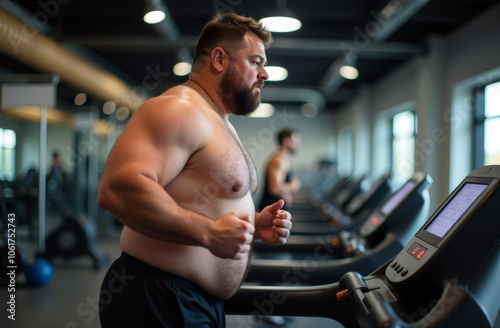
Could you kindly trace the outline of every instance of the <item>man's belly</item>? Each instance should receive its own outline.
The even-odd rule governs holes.
[[[223,298],[228,298],[234,294],[238,289],[246,272],[248,261],[248,256],[240,260],[222,259],[215,256],[206,249],[202,247],[180,245],[147,237],[136,232],[125,226],[121,236],[120,243],[121,247],[124,252],[162,270],[175,274],[192,282],[216,297]]]

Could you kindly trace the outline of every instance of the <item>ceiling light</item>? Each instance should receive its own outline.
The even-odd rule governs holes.
[[[117,110],[116,115],[117,120],[122,121],[126,120],[129,116],[130,112],[128,108],[126,107],[121,107]]]
[[[164,20],[166,16],[165,10],[166,12],[165,6],[162,1],[164,0],[146,0],[145,14],[143,18],[146,23],[151,24],[156,24]]]
[[[286,0],[276,0],[277,8],[272,14],[267,17],[262,18],[259,22],[267,29],[272,32],[292,32],[300,29],[302,25],[301,21],[296,18],[297,17],[290,9],[286,7]]]
[[[279,32],[283,33],[296,31],[300,29],[302,25],[301,21],[295,18],[286,16],[272,16],[263,18],[259,21],[265,28],[272,32]]]
[[[160,22],[164,20],[165,18],[165,14],[163,11],[159,10],[154,10],[146,13],[143,18],[146,23],[151,24],[155,24]]]
[[[309,117],[307,118],[312,118],[318,115],[318,107],[315,105],[311,103],[306,103],[302,105],[300,109],[304,116]]]
[[[188,75],[191,71],[192,66],[191,63],[185,62],[180,62],[176,64],[175,64],[173,68],[173,71],[175,75],[179,76],[183,76]]]
[[[261,103],[257,109],[251,114],[250,113],[249,117],[260,118],[264,118],[273,116],[275,109],[273,105],[268,103]]]
[[[359,74],[358,70],[353,66],[345,65],[339,69],[339,71],[340,75],[346,79],[353,80],[357,78]]]
[[[86,102],[87,98],[87,95],[84,93],[79,93],[75,96],[74,101],[74,103],[77,105],[82,105]]]
[[[112,101],[108,101],[103,104],[103,113],[108,114],[108,115],[112,113],[116,110],[116,103]]]
[[[288,76],[288,72],[286,68],[278,66],[266,66],[265,69],[269,76],[268,80],[266,81],[280,81],[285,80]]]

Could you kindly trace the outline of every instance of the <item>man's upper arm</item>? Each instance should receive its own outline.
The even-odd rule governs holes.
[[[202,111],[194,106],[192,102],[171,97],[159,97],[148,101],[137,111],[116,143],[109,160],[115,163],[118,170],[124,170],[123,174],[134,174],[139,173],[158,182],[161,186],[165,186],[180,173],[191,155],[195,151],[202,145],[202,129],[199,125],[201,120],[197,117],[202,115]]]

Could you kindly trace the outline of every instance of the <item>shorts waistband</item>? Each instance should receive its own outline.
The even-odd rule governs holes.
[[[192,290],[202,295],[203,297],[215,300],[220,300],[220,298],[217,298],[189,280],[167,271],[162,270],[147,263],[122,251],[119,259],[129,265],[136,268],[138,270],[160,278],[163,278],[176,283]]]

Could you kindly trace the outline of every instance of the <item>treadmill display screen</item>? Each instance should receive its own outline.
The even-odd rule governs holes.
[[[381,209],[381,213],[385,215],[389,215],[405,198],[413,189],[415,185],[415,181],[409,181],[395,194],[385,203]]]
[[[433,221],[425,230],[439,237],[443,237],[458,220],[462,215],[472,204],[486,188],[488,184],[466,183],[461,189],[445,207]]]

